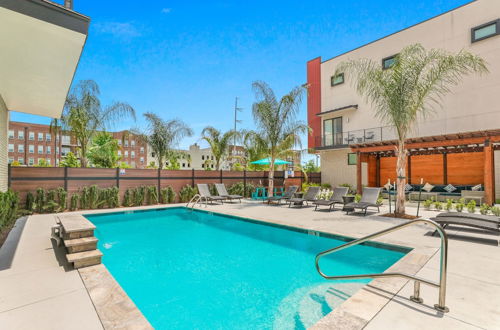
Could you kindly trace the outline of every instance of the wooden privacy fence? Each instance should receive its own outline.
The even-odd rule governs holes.
[[[159,189],[171,186],[177,195],[183,186],[188,185],[194,186],[199,183],[224,183],[229,186],[242,181],[244,185],[251,184],[255,186],[266,186],[268,182],[268,171],[224,171],[184,170],[134,169],[71,168],[63,167],[9,167],[8,180],[9,187],[20,194],[21,200],[25,199],[27,192],[34,192],[38,187],[47,190],[63,187],[69,194],[78,193],[84,186],[96,185],[101,188],[107,188],[117,186],[119,190],[121,199],[127,189],[142,186],[155,186]],[[305,179],[301,171],[295,171],[293,177],[285,178],[285,171],[274,171],[275,187],[287,187],[291,185],[301,185]],[[308,173],[309,182],[321,183],[321,173]]]

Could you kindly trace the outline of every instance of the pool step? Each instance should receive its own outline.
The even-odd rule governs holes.
[[[68,263],[73,263],[75,269],[101,264],[101,259],[103,255],[100,250],[96,249],[96,250],[80,252],[68,254],[66,255]]]
[[[92,236],[93,237],[87,237],[74,239],[64,240],[64,243],[66,247],[69,254],[80,252],[96,250],[97,249],[97,245],[98,239]]]

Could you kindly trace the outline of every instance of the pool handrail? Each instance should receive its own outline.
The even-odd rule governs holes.
[[[439,303],[434,305],[435,309],[443,313],[449,312],[449,308],[445,306],[446,290],[447,268],[448,236],[441,226],[434,221],[425,219],[416,219],[366,236],[336,247],[322,252],[316,255],[315,264],[317,270],[320,275],[326,279],[331,280],[377,278],[402,277],[410,280],[414,280],[414,294],[409,299],[421,304],[423,300],[420,296],[420,283],[422,283],[439,288]],[[441,239],[440,270],[440,275],[439,282],[435,282],[411,275],[398,272],[394,272],[370,274],[349,275],[329,276],[323,273],[319,265],[320,258],[324,256],[367,241],[407,227],[419,223],[429,224],[434,227],[439,234]]]

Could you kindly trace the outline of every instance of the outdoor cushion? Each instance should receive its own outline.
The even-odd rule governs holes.
[[[421,188],[427,192],[429,192],[435,187],[427,182],[427,183]]]
[[[405,186],[405,192],[408,192],[412,190],[413,188],[413,186],[407,183]]]
[[[387,191],[391,190],[393,187],[389,182],[385,184],[384,187]]]
[[[444,191],[445,190],[449,193],[451,193],[455,191],[456,190],[458,189],[453,186],[454,185],[448,184],[448,185],[444,187]]]
[[[482,184],[479,184],[474,186],[470,189],[473,191],[481,191],[482,189]]]

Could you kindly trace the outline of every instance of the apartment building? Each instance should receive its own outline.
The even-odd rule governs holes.
[[[88,34],[89,18],[72,10],[72,1],[64,0],[64,6],[50,1],[6,0],[1,0],[0,5],[0,35],[1,45],[0,78],[0,191],[7,189],[7,172],[9,156],[8,150],[11,144],[15,145],[12,157],[24,157],[26,163],[26,157],[17,148],[20,143],[13,143],[14,139],[9,139],[9,111],[15,111],[56,118],[60,117],[68,91],[74,76]],[[44,153],[48,145],[52,146],[52,141],[47,142],[44,133]]]
[[[58,166],[61,160],[71,151],[78,156],[78,145],[75,139],[71,135],[64,131],[55,133],[49,125],[10,121],[8,131],[8,162],[11,163],[15,162],[21,165],[25,165],[32,166],[40,164],[44,159],[49,166]],[[147,164],[146,162],[147,152],[147,144],[127,131],[120,131],[118,132],[109,132],[117,141],[120,148],[117,155],[121,156],[121,161],[129,165],[133,168],[145,168]]]
[[[374,116],[374,108],[358,95],[343,73],[335,75],[336,69],[340,62],[352,59],[367,58],[379,62],[384,69],[390,67],[395,55],[405,46],[420,42],[426,49],[437,48],[455,52],[465,49],[481,56],[488,62],[489,74],[482,76],[468,76],[443,99],[443,109],[437,109],[433,116],[425,120],[419,120],[417,128],[407,142],[409,152],[407,176],[410,183],[417,183],[422,180],[435,184],[483,184],[490,203],[496,193],[499,197],[499,176],[494,173],[500,173],[498,158],[500,137],[500,104],[497,99],[500,85],[500,0],[477,0],[405,29],[345,53],[324,61],[319,57],[307,62],[308,105],[308,122],[313,131],[308,140],[308,146],[317,150],[321,155],[322,181],[333,185],[349,183],[360,188],[362,184],[372,186],[380,186],[396,179],[394,149],[395,130]]]

